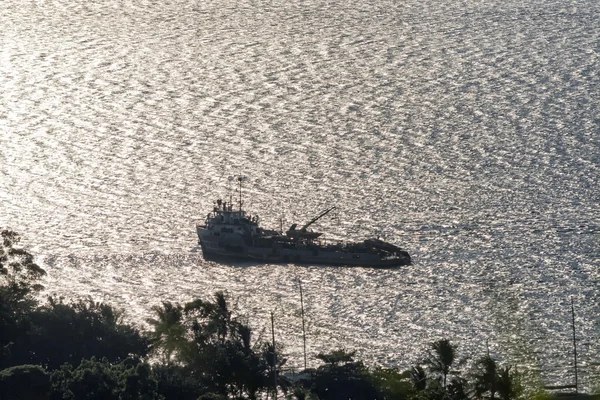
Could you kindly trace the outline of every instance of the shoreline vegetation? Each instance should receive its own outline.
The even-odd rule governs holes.
[[[252,331],[231,308],[225,293],[217,292],[208,300],[196,299],[182,305],[166,302],[152,308],[153,318],[146,320],[152,329],[143,332],[124,322],[122,311],[90,299],[67,302],[51,297],[44,302],[36,300],[36,293],[43,289],[38,281],[46,272],[35,263],[33,255],[18,246],[20,238],[16,232],[1,230],[0,265],[0,399],[153,399],[212,400],[236,399],[393,400],[505,400],[554,398],[538,382],[509,365],[502,364],[489,355],[480,356],[468,369],[458,355],[457,347],[444,338],[430,344],[422,363],[406,371],[390,368],[371,368],[355,358],[355,352],[339,349],[315,356],[322,364],[293,375],[286,373],[285,349],[273,340],[255,340]]]

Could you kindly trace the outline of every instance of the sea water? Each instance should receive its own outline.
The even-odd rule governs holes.
[[[581,382],[589,389],[599,382],[600,149],[600,3],[594,0],[463,0],[349,1],[331,0],[103,0],[94,2],[57,0],[3,1],[0,6],[0,225],[14,228],[48,273],[43,296],[90,297],[124,309],[127,320],[146,330],[152,307],[166,301],[182,303],[224,290],[258,341],[270,337],[270,313],[274,312],[276,340],[284,344],[290,367],[303,368],[299,281],[303,287],[309,367],[318,365],[313,355],[343,347],[368,364],[407,368],[421,361],[430,342],[446,337],[458,346],[460,356],[473,360],[487,353],[538,376],[544,383],[573,383],[571,300],[574,305]],[[312,226],[330,240],[358,240],[375,236],[401,246],[413,256],[414,266],[388,269],[205,262],[198,248],[194,223],[202,221],[218,198],[239,203],[239,191],[231,177],[243,175],[242,206],[270,229],[302,224],[335,204],[337,210]]]

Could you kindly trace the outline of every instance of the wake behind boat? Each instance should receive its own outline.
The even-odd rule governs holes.
[[[336,207],[329,208],[298,229],[295,223],[285,233],[261,228],[258,216],[248,217],[242,207],[240,185],[240,200],[238,209],[234,209],[231,201],[228,203],[218,199],[212,211],[208,214],[204,222],[197,224],[196,228],[201,248],[206,259],[221,257],[233,258],[270,263],[297,263],[353,266],[386,267],[411,265],[411,257],[407,252],[392,244],[378,239],[368,239],[361,242],[341,243],[327,243],[320,240],[322,233],[309,231],[308,227],[331,211]]]

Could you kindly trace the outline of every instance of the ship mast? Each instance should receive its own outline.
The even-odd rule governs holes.
[[[237,180],[239,183],[239,210],[241,213],[242,209],[242,183],[243,179],[242,176],[238,176],[237,179]]]

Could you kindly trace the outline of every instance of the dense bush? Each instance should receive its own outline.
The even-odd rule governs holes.
[[[69,364],[65,364],[51,374],[52,391],[51,398],[57,400],[63,399],[67,400],[71,399],[75,400],[130,399],[158,400],[163,398],[158,391],[158,383],[151,369],[150,365],[135,358],[124,360],[115,364],[111,363],[106,359],[98,360],[94,357],[88,360],[82,360],[76,368]]]
[[[187,367],[170,363],[171,364],[155,364],[153,367],[153,372],[158,384],[158,393],[166,399],[191,400],[195,400],[209,391],[200,381],[191,369]]]
[[[0,399],[6,400],[11,399],[26,399],[28,400],[47,399],[50,392],[50,378],[44,369],[39,366],[33,365],[20,365],[0,371]]]
[[[319,399],[326,400],[349,400],[370,399],[374,400],[383,399],[382,391],[377,388],[373,376],[364,365],[362,362],[355,362],[353,359],[353,353],[348,353],[341,351],[337,351],[329,354],[320,354],[316,357],[320,359],[326,363],[312,372],[308,383],[310,391],[313,394]]]
[[[28,362],[36,362],[53,369],[58,367],[65,363],[77,364],[81,359],[94,357],[105,358],[111,362],[118,362],[132,356],[145,357],[148,351],[149,343],[147,339],[141,335],[139,331],[122,322],[122,313],[105,304],[93,302],[91,299],[68,304],[50,298],[48,302],[30,313],[31,329],[28,333],[21,353],[28,357]]]
[[[137,330],[122,322],[120,313],[109,306],[89,300],[66,304],[49,299],[48,303],[38,306],[25,302],[13,302],[17,305],[26,304],[28,305],[4,314],[2,336],[3,353],[0,362],[0,368],[23,364],[39,364],[52,369],[60,367],[64,363],[76,364],[82,359],[94,356],[106,358],[112,362],[117,362],[133,355],[144,357],[148,350],[148,341]],[[5,302],[0,308],[4,308]]]

